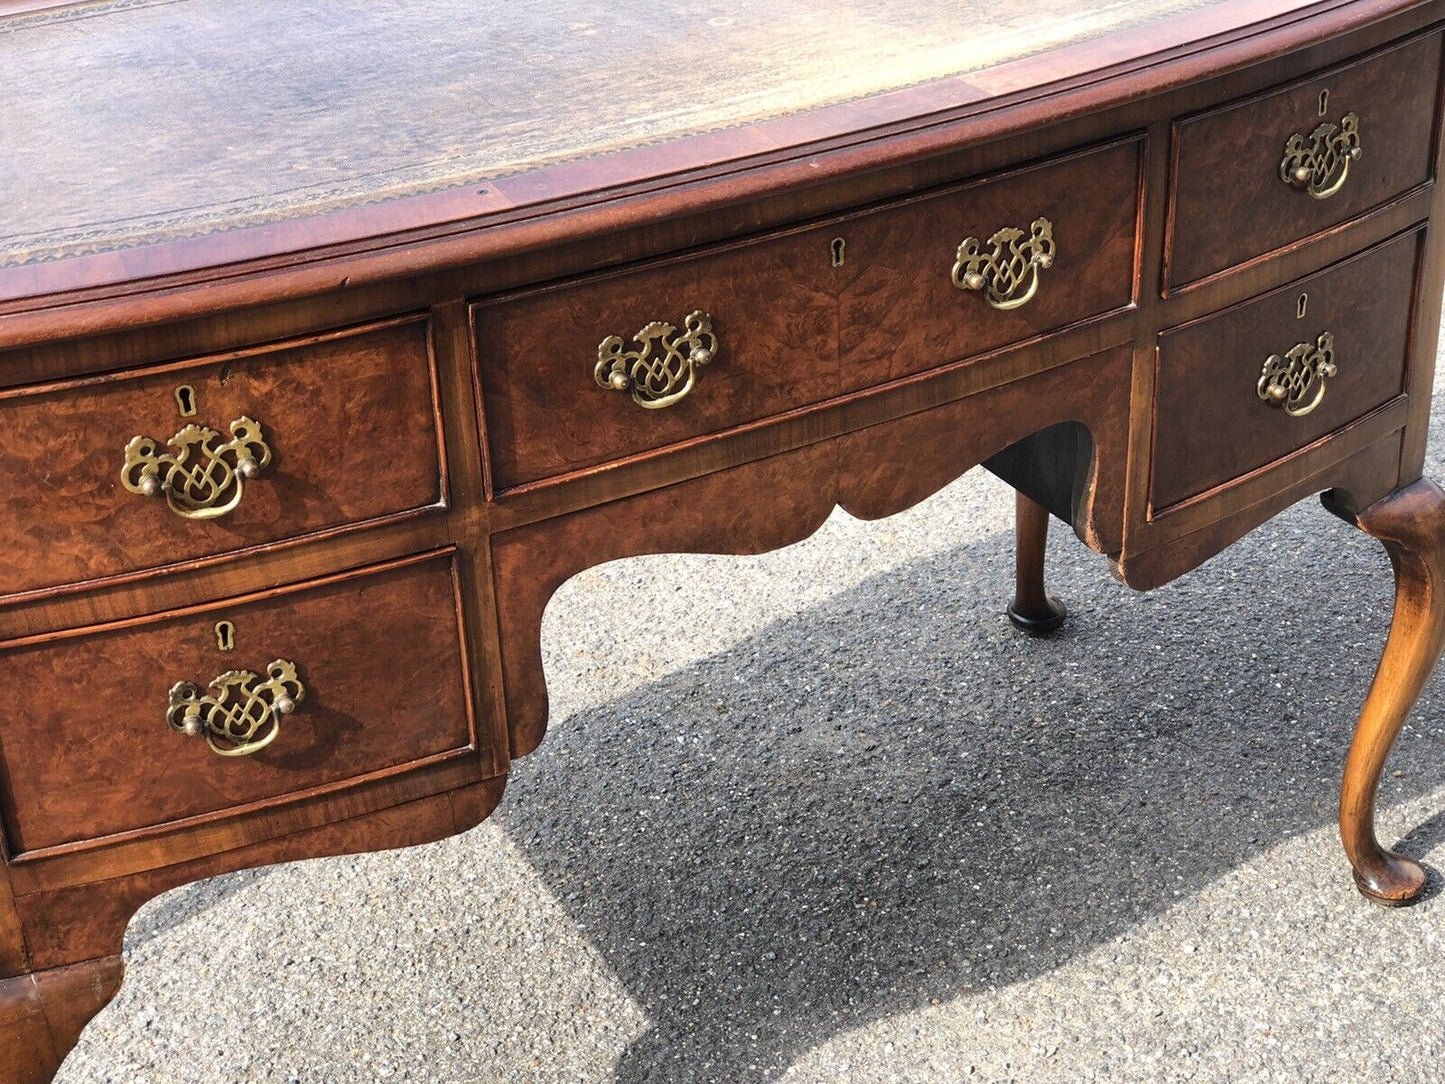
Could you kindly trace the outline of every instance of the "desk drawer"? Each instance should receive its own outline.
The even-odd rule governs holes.
[[[770,417],[1044,334],[1130,304],[1134,299],[1141,141],[1136,138],[792,231],[621,271],[482,301],[472,307],[493,487],[502,490],[625,458]],[[958,250],[971,237],[978,257],[964,261]]]
[[[828,229],[810,228],[474,304],[472,314],[484,402],[492,486],[501,489],[612,461],[820,401],[835,392],[837,321]],[[611,374],[600,356],[605,343],[621,368],[629,354],[656,366],[650,389],[640,380],[624,391],[598,385]],[[712,355],[706,365],[694,365],[690,356],[701,347]],[[655,397],[670,386],[670,399]]]
[[[1434,137],[1441,65],[1441,33],[1399,44],[1346,65],[1322,71],[1301,82],[1176,123],[1170,236],[1166,275],[1170,287],[1185,285],[1320,233],[1429,181],[1433,175]]]
[[[1163,333],[1159,341],[1152,507],[1158,511],[1282,458],[1380,406],[1404,392],[1417,267],[1423,232],[1417,231],[1393,239],[1320,273],[1220,313]]]
[[[449,753],[474,757],[475,742],[457,585],[450,553],[440,553],[197,608],[63,634],[45,644],[0,649],[6,692],[0,712],[0,745],[4,762],[3,823],[12,851],[23,854],[334,790],[362,779],[401,773]],[[252,738],[271,742],[247,755],[220,756],[210,748],[234,750],[238,746],[213,732],[230,717],[236,741],[244,737],[246,706],[262,724]],[[210,720],[214,729],[196,736],[171,728],[169,720],[184,728],[188,716]],[[292,698],[290,714],[268,714],[283,695]],[[250,670],[251,681],[227,675]]]
[[[837,233],[846,240],[847,259],[840,278],[841,383],[851,391],[1051,333],[1088,318],[1128,307],[1135,298],[1138,207],[1143,141],[1138,139],[1073,154],[840,222]],[[1049,266],[1032,267],[1046,230]],[[970,272],[986,281],[976,289],[967,289]]]
[[[443,499],[443,473],[428,321],[412,318],[308,340],[147,369],[0,393],[0,478],[0,595],[92,581],[196,560],[438,505]],[[236,476],[243,455],[255,463],[256,477]],[[200,468],[188,488],[181,481],[191,468]]]

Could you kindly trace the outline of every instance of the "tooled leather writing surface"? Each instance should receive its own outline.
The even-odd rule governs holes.
[[[1034,0],[1006,5],[920,0],[818,4],[802,0],[707,0],[680,8],[660,0],[555,0],[522,4],[343,2],[309,12],[211,0],[115,0],[0,18],[0,188],[11,195],[0,207],[0,267],[116,249],[288,219],[472,184],[558,162],[740,125],[947,77],[1210,5],[1216,0]]]

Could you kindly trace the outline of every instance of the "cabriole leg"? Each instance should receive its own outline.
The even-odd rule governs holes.
[[[1021,492],[1016,492],[1016,594],[1007,611],[1010,620],[1018,628],[1032,635],[1046,635],[1058,629],[1065,619],[1066,610],[1063,604],[1046,593],[1044,582],[1044,565],[1049,516],[1048,511]]]
[[[1426,884],[1426,874],[1420,863],[1382,848],[1375,835],[1374,818],[1378,783],[1391,747],[1431,673],[1445,643],[1445,493],[1432,482],[1423,479],[1371,505],[1356,517],[1357,526],[1384,544],[1394,569],[1396,592],[1393,619],[1379,666],[1363,707],[1346,764],[1340,806],[1340,833],[1360,891],[1372,899],[1391,906],[1414,902]]]

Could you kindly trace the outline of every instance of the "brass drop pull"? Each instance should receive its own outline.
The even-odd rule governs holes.
[[[1321,403],[1326,390],[1326,381],[1336,375],[1337,367],[1334,358],[1334,336],[1329,332],[1322,332],[1314,343],[1305,342],[1296,345],[1283,355],[1275,354],[1266,359],[1257,387],[1257,396],[1269,405],[1282,408],[1286,414],[1297,417],[1309,414]]]
[[[171,438],[166,449],[150,437],[136,436],[125,447],[121,481],[129,492],[151,497],[164,496],[172,512],[189,519],[213,519],[230,513],[242,499],[245,482],[258,476],[271,462],[272,452],[263,437],[262,426],[245,415],[230,424],[231,439],[225,441],[216,430],[190,423]]]
[[[1279,168],[1279,176],[1283,182],[1304,191],[1316,199],[1326,199],[1339,192],[1348,179],[1351,163],[1362,155],[1358,115],[1352,112],[1344,115],[1338,125],[1331,122],[1320,123],[1307,138],[1298,133],[1292,134],[1287,141]]]
[[[1056,250],[1050,219],[1041,217],[1033,221],[1028,233],[1016,227],[1001,228],[988,239],[989,251],[983,253],[981,242],[975,237],[968,237],[959,246],[952,272],[952,282],[960,290],[981,291],[990,306],[1005,311],[1022,307],[1034,297],[1040,287],[1040,272],[1053,266]]]
[[[173,731],[193,737],[204,737],[212,751],[221,756],[232,757],[254,754],[273,742],[279,733],[281,718],[294,712],[306,693],[294,663],[278,659],[268,666],[266,680],[249,671],[235,670],[221,674],[210,683],[214,696],[190,681],[179,682],[170,689],[166,721]]]
[[[682,331],[666,321],[650,322],[632,337],[637,348],[627,350],[622,336],[611,335],[600,341],[594,375],[596,383],[605,389],[630,392],[634,402],[645,409],[662,409],[677,403],[691,391],[696,381],[698,370],[715,359],[719,346],[710,315],[699,310],[687,315]]]

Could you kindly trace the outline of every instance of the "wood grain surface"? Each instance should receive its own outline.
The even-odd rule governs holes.
[[[500,490],[681,442],[982,353],[1130,305],[1134,294],[1140,144],[1129,142],[765,240],[478,305],[473,310],[493,485]],[[694,308],[710,313],[719,337],[719,352],[685,400],[663,410],[642,411],[625,395],[597,388],[592,375],[600,340],[615,333],[626,339],[655,319],[679,326]],[[970,234],[984,242],[1006,226],[1024,229],[1039,216],[1051,219],[1059,252],[1035,299],[1018,310],[1001,311],[951,283],[957,246]],[[834,267],[833,241],[842,240],[843,264]]]
[[[1395,606],[1390,630],[1374,680],[1365,701],[1345,767],[1340,803],[1340,836],[1355,872],[1356,884],[1366,896],[1391,906],[1414,902],[1424,891],[1428,878],[1420,862],[1382,847],[1375,833],[1375,809],[1380,778],[1391,748],[1435,667],[1445,644],[1445,494],[1435,483],[1423,479],[1365,508],[1352,518],[1361,529],[1383,543],[1395,575]]]
[[[670,444],[821,400],[837,392],[837,343],[836,273],[830,266],[831,229],[816,228],[689,258],[476,306],[473,311],[492,483],[499,490]],[[711,314],[719,344],[716,359],[700,371],[695,389],[679,403],[661,410],[644,410],[626,394],[598,387],[594,378],[600,340],[617,334],[634,350],[633,336],[652,321],[664,321],[679,328],[694,309]]]
[[[1167,283],[1176,288],[1327,229],[1431,179],[1443,37],[1437,32],[1339,68],[1327,70],[1288,87],[1180,122],[1174,144],[1172,226],[1167,255]],[[1339,193],[1326,199],[1316,199],[1279,179],[1279,168],[1287,139],[1297,133],[1308,139],[1318,124],[1338,121],[1348,111],[1359,115],[1362,154]],[[1319,114],[1320,94],[1328,91],[1327,117]]]
[[[1045,585],[1045,565],[1049,511],[1020,491],[1016,494],[1015,565],[1015,594],[1007,609],[1008,616],[1015,627],[1032,635],[1047,635],[1060,628],[1066,616],[1065,605],[1048,594]]]
[[[292,589],[95,631],[83,630],[45,644],[0,649],[9,694],[1,721],[6,785],[1,809],[11,849],[20,854],[114,835],[278,798],[299,797],[370,773],[393,772],[446,753],[473,748],[475,740],[451,557],[447,555],[337,578],[318,586]],[[307,692],[273,744],[249,757],[219,758],[200,740],[175,733],[164,723],[168,689],[183,679],[203,686],[224,671],[244,668],[261,674],[274,658],[295,662]],[[224,618],[235,625],[235,650],[219,650],[213,625]]]
[[[103,957],[120,952],[126,924],[143,903],[174,887],[236,869],[253,868],[281,862],[418,845],[466,831],[490,815],[502,797],[506,777],[499,777],[339,820],[141,872],[131,872],[91,882],[30,892],[18,900],[32,970],[43,971],[63,966],[66,962]]]
[[[862,388],[1042,335],[1093,316],[1126,308],[1134,300],[1140,175],[1144,146],[1133,141],[1075,155],[844,221],[836,232],[847,241],[848,260],[838,277],[840,387]],[[967,236],[977,237],[982,252],[991,252],[990,236],[1008,226],[1026,231],[1040,217],[1050,220],[1057,251],[1053,266],[1042,273],[1038,294],[1023,307],[1005,312],[989,306],[981,294],[957,290],[950,277],[957,250]]]
[[[1152,503],[1157,516],[1171,505],[1280,458],[1382,405],[1404,390],[1421,234],[1414,231],[1322,272],[1228,311],[1167,332],[1160,337]],[[1338,375],[1328,381],[1322,403],[1308,415],[1295,417],[1259,399],[1256,388],[1266,358],[1286,352],[1299,343],[1314,343],[1325,330],[1334,335]],[[1297,317],[1300,295],[1307,297],[1305,318]]]
[[[124,966],[119,954],[0,981],[0,1051],[6,1056],[0,1062],[0,1081],[4,1084],[47,1084],[90,1018],[112,998],[119,987]]]
[[[444,477],[428,321],[417,319],[331,336],[287,348],[245,352],[31,388],[0,391],[0,472],[8,481],[0,491],[0,595],[27,593],[207,558],[440,505],[444,497]],[[244,415],[260,423],[275,458],[260,476],[246,484],[240,504],[227,516],[205,521],[181,518],[163,500],[130,493],[120,483],[126,443],[136,435],[149,436],[162,445],[187,424],[207,425],[229,439],[229,424]],[[181,417],[174,392],[181,384],[194,388],[195,416]]]

